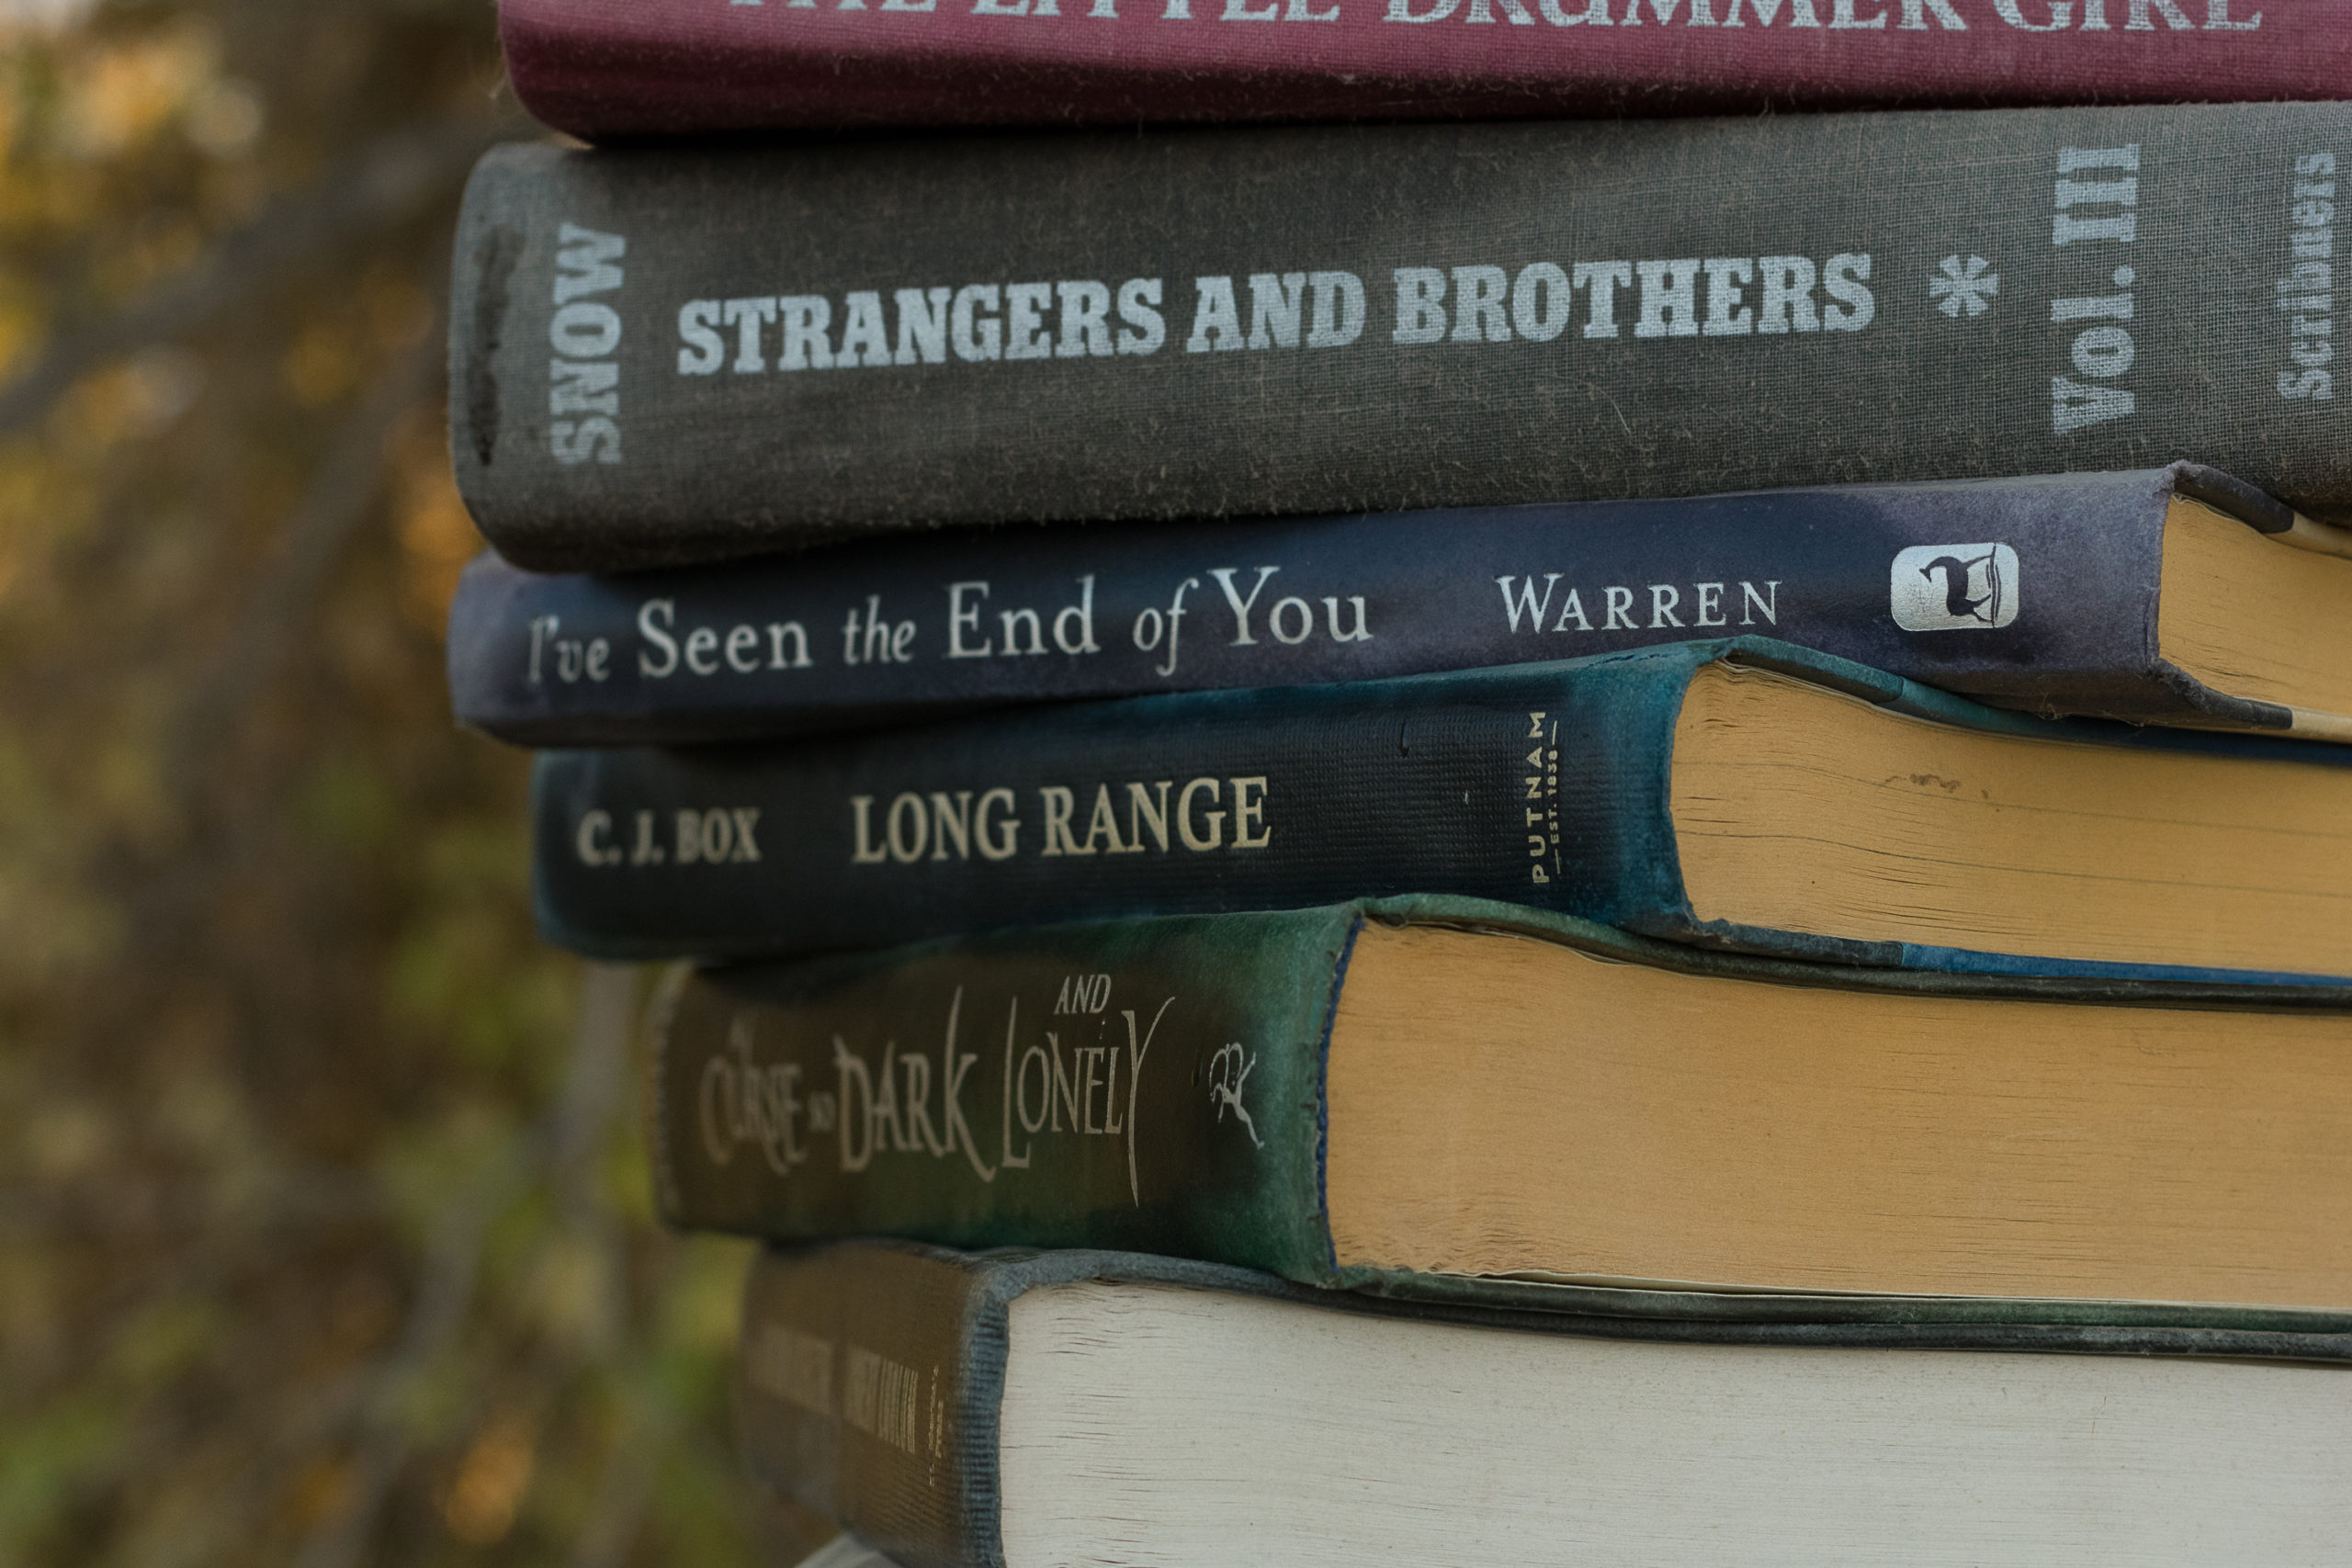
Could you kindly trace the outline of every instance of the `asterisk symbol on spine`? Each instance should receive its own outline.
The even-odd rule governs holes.
[[[1984,258],[1972,254],[1964,262],[1955,254],[1943,258],[1938,274],[1929,279],[1929,295],[1939,301],[1939,307],[1948,317],[1959,318],[1963,306],[1971,318],[1987,310],[1989,299],[1999,293],[1999,274],[1988,270],[1990,265]]]

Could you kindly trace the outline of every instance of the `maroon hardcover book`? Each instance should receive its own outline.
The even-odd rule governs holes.
[[[2352,96],[2352,0],[502,0],[502,30],[512,80],[524,103],[546,123],[587,139],[820,127],[1227,119],[1385,118],[1910,106],[2320,99]]]

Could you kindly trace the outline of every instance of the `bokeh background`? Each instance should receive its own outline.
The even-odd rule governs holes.
[[[745,1255],[740,1245],[665,1235],[650,1215],[639,1111],[639,974],[584,968],[537,943],[527,917],[524,757],[453,728],[441,676],[441,628],[457,571],[479,545],[447,475],[439,325],[455,204],[471,158],[493,140],[537,135],[503,88],[492,0],[0,0],[0,1565],[689,1564],[722,1568],[760,1555],[727,1437],[724,1375]]]

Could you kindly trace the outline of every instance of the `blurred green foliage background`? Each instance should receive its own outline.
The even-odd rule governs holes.
[[[638,1105],[637,974],[582,968],[536,942],[527,919],[523,757],[452,727],[439,640],[455,574],[478,543],[447,476],[438,324],[456,197],[473,155],[495,139],[538,135],[503,92],[492,0],[52,0],[0,16],[0,1563],[134,1566],[748,1562],[754,1535],[726,1436],[724,1381],[743,1250],[664,1235],[650,1219]]]

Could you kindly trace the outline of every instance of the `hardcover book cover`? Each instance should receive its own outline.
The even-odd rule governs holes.
[[[2316,525],[2225,475],[2185,462],[2161,470],[1756,492],[1685,500],[1495,508],[1328,519],[952,531],[672,571],[603,577],[528,573],[486,553],[465,570],[451,610],[447,663],[458,720],[520,744],[563,747],[745,740],[902,723],[990,705],[1177,691],[1319,683],[1544,660],[1733,631],[1761,633],[2005,706],[2142,722],[2314,731],[2352,717],[2255,680],[2223,655],[2202,666],[2226,691],[2188,671],[2163,634],[2165,613],[2196,602],[2197,581],[2165,594],[2167,527],[2179,506],[2208,510],[2243,542],[2268,539],[2271,572],[2308,596],[2251,592],[2246,615],[2211,618],[2267,647],[2278,639],[2258,624],[2352,609],[2341,580],[2352,579],[2352,533]]]
[[[1570,114],[1993,104],[2319,98],[2341,96],[2352,75],[2352,7],[2340,0],[502,0],[500,30],[511,78],[523,103],[546,122],[589,140],[808,127]]]
[[[1114,1247],[1261,1269],[1308,1284],[1639,1320],[2125,1327],[2344,1335],[2352,1277],[2333,1221],[2352,1197],[2327,1153],[2343,1134],[2346,987],[2292,993],[2234,986],[1869,971],[1713,953],[1479,900],[1412,897],[1268,914],[1093,923],[979,936],[878,953],[675,976],[658,1025],[652,1109],[657,1192],[672,1224],[787,1242],[885,1235],[964,1247]],[[1861,1170],[1876,1172],[1869,1205],[1842,1201]],[[1513,1152],[1485,1162],[1464,1141]]]
[[[2337,394],[2337,168],[2352,155],[2352,106],[2273,104],[1707,119],[933,137],[773,149],[595,152],[508,146],[479,165],[459,221],[451,319],[451,444],[459,490],[493,546],[530,570],[615,570],[739,556],[831,536],[951,524],[1095,522],[1490,505],[2155,467],[2183,457],[2216,467],[2321,522],[2352,514],[2352,398]]]
[[[2161,1334],[1968,1335],[1939,1326],[1649,1322],[1352,1302],[1239,1271],[1116,1251],[953,1253],[868,1243],[763,1254],[747,1286],[737,1378],[740,1439],[753,1472],[913,1568],[1029,1568],[1092,1556],[1146,1563],[1358,1562],[1388,1549],[1405,1562],[1589,1563],[1599,1540],[1737,1568],[1796,1562],[2190,1567],[2235,1551],[2265,1562],[2318,1564],[2344,1524],[2342,1369],[2283,1364],[2290,1342],[2192,1341]],[[2301,1348],[2314,1359],[2340,1359],[2344,1343],[2312,1336]]]
[[[1442,892],[1516,902],[1675,940],[1786,956],[1908,967],[2257,980],[2294,987],[2352,972],[2337,906],[2352,831],[2335,805],[2352,773],[2352,748],[2270,737],[2035,719],[1767,638],[1681,643],[1569,661],[1332,685],[1209,692],[1036,707],[899,729],[760,746],[541,752],[535,775],[535,895],[543,932],[575,952],[613,958],[793,955],[1057,920],[1287,908],[1369,895]]]

